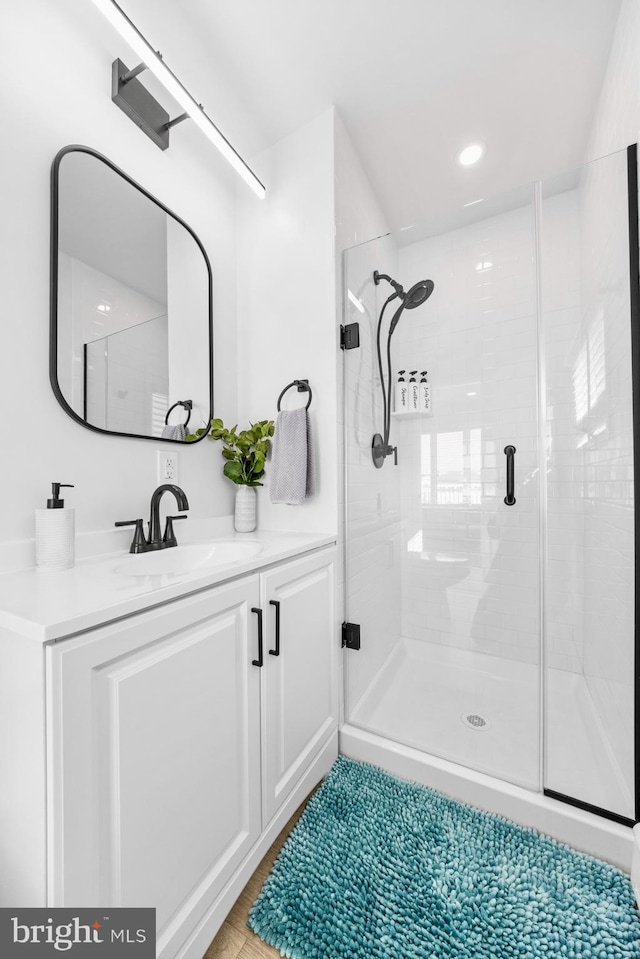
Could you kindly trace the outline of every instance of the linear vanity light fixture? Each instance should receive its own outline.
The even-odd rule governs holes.
[[[129,71],[121,61],[115,60],[113,66],[113,99],[154,141],[163,150],[168,146],[168,132],[170,127],[188,117],[194,122],[258,196],[262,199],[266,193],[265,187],[241,157],[175,75],[165,64],[160,53],[155,51],[129,18],[114,0],[92,0],[95,5],[142,61],[138,66]],[[171,121],[157,102],[135,78],[145,69],[149,69],[184,110],[184,114]],[[139,112],[141,107],[153,110],[153,121],[145,126]],[[128,100],[124,93],[129,84],[136,93]],[[163,122],[158,123],[159,116]]]

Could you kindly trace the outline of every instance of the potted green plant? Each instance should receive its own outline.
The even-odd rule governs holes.
[[[209,438],[221,441],[223,445],[222,454],[225,461],[223,469],[224,474],[239,487],[236,494],[235,509],[235,529],[240,532],[252,532],[256,526],[256,500],[255,487],[264,485],[260,481],[265,473],[266,458],[271,444],[271,438],[274,434],[274,421],[265,420],[250,424],[248,429],[237,431],[237,425],[230,429],[226,428],[220,418],[213,418],[208,431],[204,429],[196,431],[194,438],[208,432]]]

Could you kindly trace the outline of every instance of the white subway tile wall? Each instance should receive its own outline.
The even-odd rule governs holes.
[[[403,316],[394,341],[394,368],[429,370],[433,415],[394,419],[394,442],[398,442],[403,527],[402,580],[402,633],[408,637],[534,664],[538,659],[538,575],[537,376],[533,204],[400,249],[400,277],[407,287],[426,276],[434,280],[435,291],[425,305]],[[515,445],[516,506],[504,504],[506,468],[505,445]]]

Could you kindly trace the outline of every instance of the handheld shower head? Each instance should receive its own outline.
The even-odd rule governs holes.
[[[392,319],[389,327],[388,336],[391,337],[399,321],[403,311],[406,309],[413,309],[425,302],[434,290],[434,283],[430,280],[423,280],[413,285],[407,293],[401,293],[402,302]]]
[[[435,289],[433,281],[426,279],[415,284],[405,293],[404,288],[387,274],[380,273],[376,270],[373,274],[374,283],[378,285],[383,278],[392,286],[394,291],[386,300],[382,307],[378,320],[376,338],[377,352],[384,411],[384,435],[375,433],[372,443],[372,458],[376,468],[381,468],[387,456],[393,454],[397,464],[397,449],[389,445],[391,413],[391,341],[392,335],[405,309],[413,309],[423,304]],[[387,360],[387,375],[386,380],[383,367],[381,347],[381,326],[386,307],[397,297],[402,301],[391,319],[388,332],[386,356]]]
[[[402,300],[401,305],[394,315],[391,322],[389,332],[389,337],[393,333],[404,309],[413,309],[425,302],[434,290],[434,285],[433,281],[426,279],[414,284],[405,294],[403,286],[394,280],[388,275],[380,273],[376,270],[373,274],[374,283],[378,285],[382,279],[386,280],[393,288],[395,292],[391,299],[398,297]]]
[[[434,290],[434,284],[432,280],[426,279],[419,282],[412,286],[404,296],[404,302],[403,304],[406,309],[412,309],[420,305],[426,301]]]

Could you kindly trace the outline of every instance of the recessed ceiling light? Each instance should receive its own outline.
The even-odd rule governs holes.
[[[481,142],[476,142],[464,148],[458,155],[458,162],[464,166],[469,166],[474,164],[479,161],[486,151],[486,145]]]
[[[469,397],[472,397],[477,395],[477,392],[467,392],[467,394],[465,394]]]

